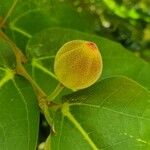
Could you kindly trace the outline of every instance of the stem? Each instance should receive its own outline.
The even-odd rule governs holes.
[[[49,125],[52,130],[52,133],[55,133],[55,131],[52,118],[51,117],[49,111],[49,105],[51,104],[48,104],[48,100],[47,96],[44,92],[38,85],[31,77],[27,72],[23,66],[24,65],[20,65],[20,67],[18,69],[18,74],[22,75],[23,76],[30,82],[36,93],[38,100],[39,106],[43,112],[44,115]]]
[[[53,134],[54,133],[55,135],[56,132],[54,126],[53,120],[50,115],[49,108],[46,104],[45,107],[43,111],[46,119],[48,123],[51,128]]]
[[[60,83],[58,83],[58,84],[52,93],[48,96],[48,100],[51,101],[55,99],[60,93],[64,88],[64,86]]]
[[[35,89],[41,93],[45,96],[47,94],[44,94],[44,93],[41,89],[37,84],[31,77],[27,72],[22,64],[23,63],[25,63],[27,61],[26,58],[19,48],[1,31],[0,32],[0,36],[9,44],[13,51],[16,57],[17,64],[16,68],[16,72],[21,75],[23,76],[31,83],[34,88]]]
[[[17,65],[22,65],[22,63],[25,63],[27,61],[26,58],[19,48],[5,35],[7,34],[4,34],[0,29],[0,37],[1,37],[6,41],[9,46],[10,44],[10,46],[12,49],[16,57]]]
[[[11,14],[15,7],[18,1],[19,0],[14,0],[14,1],[7,14],[4,19],[0,25],[0,27],[1,29]]]
[[[99,150],[99,148],[97,148],[97,147],[94,142],[93,142],[89,136],[85,131],[74,117],[70,112],[69,108],[69,104],[68,103],[64,103],[62,109],[62,111],[63,115],[67,117],[75,126],[80,132],[88,143],[92,148],[94,150]]]
[[[40,64],[39,65],[38,60],[34,59],[32,61],[32,66],[33,66],[41,70],[46,73],[52,77],[57,80],[56,76],[51,72],[46,69]]]
[[[26,78],[31,84],[38,95],[40,100],[40,98],[46,98],[47,97],[43,90],[39,87],[39,86],[31,77],[27,72],[23,66],[24,65],[19,65],[16,70],[18,74],[19,74]]]
[[[30,39],[32,36],[32,35],[21,29],[17,27],[12,24],[11,26],[10,24],[10,29],[11,29],[21,34]]]

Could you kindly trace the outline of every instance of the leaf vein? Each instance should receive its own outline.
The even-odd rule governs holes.
[[[25,105],[26,112],[27,114],[26,119],[27,117],[27,125],[28,139],[27,137],[28,145],[28,150],[29,148],[30,134],[29,122],[29,118],[28,105],[27,104],[24,96],[20,90],[16,82],[13,80],[13,83],[17,90],[22,100]]]

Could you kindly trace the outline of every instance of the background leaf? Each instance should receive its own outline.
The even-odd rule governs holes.
[[[95,29],[93,25],[94,23],[91,24],[91,20],[92,22],[93,20],[91,16],[86,14],[87,13],[79,13],[71,7],[69,3],[61,3],[56,0],[53,4],[48,6],[50,7],[42,9],[30,9],[26,12],[20,15],[12,21],[10,23],[11,26],[10,26],[12,30],[20,31],[16,29],[24,30],[22,31],[24,31],[31,35],[31,36],[40,31],[46,28],[51,27],[63,27],[81,30],[81,31],[90,32],[95,30],[93,29]]]
[[[91,139],[99,149],[106,150],[146,150],[150,149],[150,108],[150,93],[142,87],[135,82],[129,79],[122,77],[116,77],[112,78],[105,79],[91,87],[87,89],[79,91],[70,95],[64,97],[63,102],[69,103],[70,111],[76,119],[80,124],[80,126],[84,129],[86,133]],[[61,111],[56,112],[58,113],[54,113],[55,126],[57,134],[51,136],[51,149],[58,150],[71,149],[69,150],[80,149],[92,150],[89,144],[70,120],[66,117],[62,115]]]
[[[59,48],[65,43],[71,40],[79,39],[92,41],[96,43],[98,46],[101,52],[104,64],[103,74],[102,75],[102,79],[114,76],[123,75],[127,76],[133,79],[144,86],[149,89],[150,87],[150,82],[149,78],[150,72],[150,65],[146,62],[141,59],[138,58],[128,51],[118,43],[111,41],[102,37],[96,36],[89,34],[82,33],[77,31],[59,28],[54,29],[50,28],[50,29],[43,30],[43,31],[35,35],[29,42],[27,46],[27,55],[32,62],[34,76],[41,87],[47,91],[50,89],[45,84],[45,79],[50,86],[56,81],[51,75],[52,72],[53,74],[53,63],[55,55]],[[41,68],[40,69],[42,73],[37,72],[37,68]],[[44,76],[43,78],[41,74],[46,74],[45,78]]]
[[[79,30],[81,31],[90,32],[94,32],[96,23],[98,22],[93,21],[93,17],[91,15],[84,12],[77,12],[75,8],[74,9],[70,3],[68,3],[60,2],[59,0],[55,0],[55,1],[51,0],[47,0],[43,1],[39,0],[32,0],[34,1],[29,0],[25,1],[21,0],[19,0],[8,21],[7,22],[6,26],[5,31],[22,50],[24,50],[27,42],[30,37],[36,33],[46,28],[51,27],[66,27]],[[6,6],[5,1],[6,0],[1,0],[0,5],[5,6],[4,8],[0,10],[0,17],[2,14],[2,18],[6,13],[9,9],[11,5],[9,4],[13,4],[13,0],[8,0],[10,1]],[[5,11],[3,10],[5,7]]]

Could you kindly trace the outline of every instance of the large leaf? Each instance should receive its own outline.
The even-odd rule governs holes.
[[[15,59],[11,49],[10,48],[6,43],[0,41],[0,55],[1,53],[0,60],[0,113],[0,149],[3,150],[32,150],[36,149],[39,121],[39,113],[38,106],[36,102],[36,97],[32,88],[30,84],[23,78],[15,75],[14,71],[9,68],[11,66],[15,67],[14,66]]]
[[[150,93],[145,89],[132,80],[122,77],[115,77],[111,78],[105,79],[89,88],[72,94],[65,97],[62,101],[66,103],[62,111],[57,111],[54,115],[56,134],[51,136],[50,147],[51,145],[51,150],[67,150],[65,149],[74,150],[80,149],[83,150],[89,150],[93,149],[95,150],[99,149],[104,150],[149,150],[150,148]],[[66,106],[69,106],[70,111],[68,111]]]
[[[3,84],[1,84],[3,80],[7,78],[7,76],[11,75],[7,73],[2,76],[0,80],[0,149],[3,150],[21,150],[19,149],[26,150],[33,150],[36,148],[38,132],[39,117],[39,113],[38,108],[36,102],[36,98],[34,94],[34,92],[29,84],[24,79],[20,77],[16,77],[10,80],[8,80]],[[1,70],[0,73],[1,75]]]
[[[103,70],[102,79],[114,76],[120,75],[124,75],[129,77],[135,80],[144,86],[149,89],[150,87],[150,82],[149,78],[150,74],[150,65],[141,59],[135,56],[119,44],[102,37],[96,36],[89,34],[82,33],[77,31],[64,29],[61,28],[51,29],[52,28],[44,30],[43,31],[35,35],[29,42],[27,46],[27,54],[30,59],[32,62],[34,73],[34,77],[37,78],[37,82],[47,91],[50,89],[44,84],[45,80],[47,81],[48,85],[52,85],[50,84],[57,81],[53,77],[52,79],[53,67],[53,63],[55,55],[59,48],[65,43],[71,40],[78,39],[87,40],[95,42],[98,46],[101,52],[103,60],[104,66]],[[41,70],[40,73],[34,68],[38,68]],[[45,76],[40,75],[42,74],[45,75]]]

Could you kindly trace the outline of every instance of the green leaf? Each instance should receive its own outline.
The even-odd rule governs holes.
[[[1,38],[0,39],[0,149],[3,150],[11,150],[13,149],[18,150],[22,149],[23,150],[32,150],[36,149],[37,139],[38,135],[39,119],[39,112],[36,97],[32,88],[30,84],[23,78],[16,76],[14,71],[16,64],[16,59],[12,49],[10,45]]]
[[[105,150],[149,150],[150,148],[150,93],[134,81],[124,77],[115,77],[111,78],[105,79],[97,83],[93,86],[87,89],[76,92],[63,98],[64,106],[61,111],[57,111],[54,115],[55,128],[57,133],[55,135],[51,135],[51,140],[50,142],[51,150],[63,150],[67,149],[72,150],[78,149],[89,150],[93,149],[94,150],[98,149]]]
[[[80,13],[71,6],[71,4],[63,2],[57,0],[52,2],[46,1],[47,5],[45,5],[42,7],[39,5],[38,7],[35,3],[36,7],[32,8],[30,8],[25,12],[18,15],[15,19],[10,21],[10,28],[15,31],[19,32],[24,35],[30,38],[32,35],[44,29],[44,28],[60,26],[58,27],[65,27],[70,28],[77,29],[82,31],[91,32],[95,30],[94,24],[92,16],[84,12]],[[20,6],[15,6],[18,7]]]
[[[150,66],[148,63],[141,59],[137,57],[119,44],[102,37],[89,34],[82,33],[77,31],[59,28],[55,28],[55,29],[50,28],[42,31],[31,38],[27,46],[27,51],[26,51],[28,56],[32,62],[32,64],[34,72],[34,76],[45,91],[49,91],[45,84],[43,84],[46,80],[50,86],[52,82],[56,82],[54,78],[52,77],[53,69],[53,64],[55,55],[61,46],[65,43],[71,40],[79,39],[92,41],[96,43],[98,46],[101,52],[103,60],[104,66],[103,70],[102,79],[114,76],[123,75],[131,78],[147,88],[150,89],[150,82],[149,78],[150,72]],[[40,77],[41,72],[40,74],[37,70],[37,69],[42,71],[43,76]],[[45,74],[46,76],[43,75]]]
[[[9,19],[7,20],[6,29],[7,34],[11,37],[20,48],[24,50],[25,47],[27,42],[28,38],[30,38],[36,33],[46,28],[59,26],[60,27],[66,27],[75,29],[88,32],[94,32],[96,24],[95,19],[93,22],[93,17],[85,12],[77,12],[77,10],[73,8],[71,4],[70,3],[62,2],[58,1],[60,0],[51,1],[47,0],[43,1],[39,0],[32,0],[34,1],[29,0],[25,1],[21,0],[19,0],[16,5],[15,8],[10,15]],[[11,5],[9,4],[13,4],[12,0],[8,0],[11,2],[7,3],[10,5],[6,5],[6,12],[4,12],[0,8],[0,17],[2,13],[3,15],[3,19],[5,15],[6,17],[7,11],[10,9]],[[5,0],[0,0],[0,5],[2,4],[4,7]]]
[[[88,32],[92,30],[90,24],[91,23],[86,21],[88,20],[85,20],[86,16],[82,16],[75,11],[71,12],[71,10],[65,9],[67,7],[63,8],[66,12],[62,11],[64,10],[57,8],[54,10],[58,9],[60,12],[64,12],[64,13],[58,13],[58,10],[55,14],[51,9],[50,12],[46,12],[45,10],[33,10],[26,13],[22,16],[17,18],[14,23],[10,26],[12,30],[19,32],[25,36],[29,37],[29,38],[34,34],[42,30],[43,29],[50,27],[54,27],[56,26],[72,28],[80,30],[87,31],[87,29],[89,29]],[[80,24],[76,23],[81,19]],[[72,20],[69,19],[69,23],[67,18],[72,18]],[[73,20],[79,20],[75,22]],[[84,26],[85,21],[87,22]],[[68,15],[68,16],[66,15],[67,13]],[[69,11],[70,13],[67,12]],[[40,23],[39,21],[40,19]],[[37,25],[38,23],[38,27]],[[74,17],[71,17],[72,16]]]
[[[27,42],[29,38],[30,38],[36,33],[46,28],[59,26],[60,27],[64,27],[76,29],[82,31],[90,32],[94,32],[96,27],[97,22],[95,20],[91,15],[83,11],[81,12],[77,12],[77,10],[73,8],[71,4],[67,2],[62,2],[58,0],[52,1],[54,0],[47,0],[43,1],[39,0],[25,0],[27,1],[19,0],[9,0],[8,0],[7,4],[5,0],[2,0],[0,1],[0,5],[4,6],[0,10],[0,17],[2,14],[3,18],[4,19],[7,13],[10,9],[14,2],[17,1],[17,3],[10,15],[5,26],[5,31],[14,42],[24,51]],[[4,10],[5,7],[5,12]]]
[[[11,6],[13,4],[13,0],[9,0],[5,1],[6,0],[1,0],[0,3],[0,17],[5,16],[7,14],[8,10]]]
[[[4,40],[0,39],[0,67],[7,67],[14,68],[15,66],[16,59],[15,58],[15,54],[14,56],[13,52],[10,47]]]
[[[18,76],[16,76],[14,71],[15,65],[16,59],[11,48],[1,39],[0,40],[0,149],[3,150],[11,150],[13,149],[18,150],[22,149],[23,150],[31,150],[36,149],[37,140],[39,123],[39,112],[38,107],[36,101],[36,97],[33,90],[31,86],[25,79]]]
[[[1,38],[0,39],[0,149],[3,150],[32,150],[36,149],[38,133],[39,123],[39,112],[36,97],[32,88],[30,84],[23,78],[19,77],[15,75],[14,69],[16,65],[16,59],[12,49],[10,45]],[[10,17],[11,13],[9,12],[7,16],[5,12],[6,11],[10,10],[11,4],[15,4],[16,0],[13,1],[11,0],[9,1],[0,1],[0,20],[2,16],[2,15]],[[2,21],[4,18],[3,16]],[[2,10],[1,8],[2,5]],[[6,8],[8,7],[9,9]]]
[[[13,71],[7,68],[0,68],[0,149],[3,150],[32,150],[36,149],[37,140],[39,123],[39,112],[38,107],[36,102],[36,98],[33,91],[31,86],[24,78],[17,76],[15,76]]]
[[[0,3],[0,15],[2,18],[6,18],[5,17],[8,13],[12,7],[13,6],[14,6],[9,15],[10,18],[6,21],[8,21],[8,23],[14,20],[15,18],[23,13],[24,13],[29,10],[32,9],[41,8],[43,7],[42,3],[44,3],[37,0],[31,0],[33,1],[29,0],[24,1],[22,0],[1,0]],[[46,3],[45,4],[46,6]]]
[[[0,39],[0,149],[3,150],[10,150],[14,149],[18,150],[22,149],[27,150],[31,149],[35,149],[36,142],[37,138],[38,120],[39,113],[38,115],[38,113],[34,94],[31,94],[33,91],[31,87],[24,79],[17,77],[15,77],[15,72],[10,69],[15,69],[16,60],[15,56],[10,46],[2,39]],[[34,116],[34,120],[31,118]],[[28,91],[30,89],[31,93]]]

